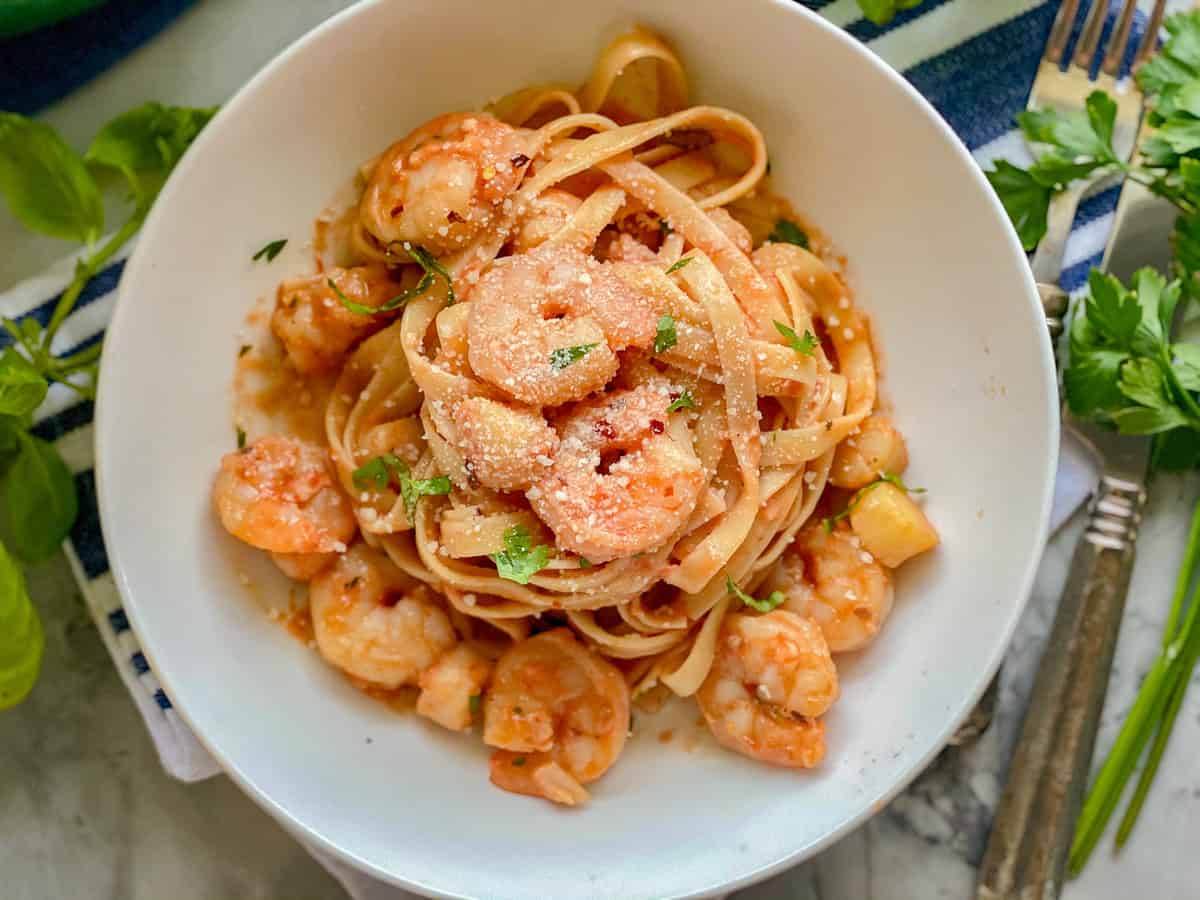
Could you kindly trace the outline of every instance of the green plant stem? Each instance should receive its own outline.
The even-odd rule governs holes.
[[[53,370],[59,373],[69,374],[86,367],[97,361],[101,354],[103,345],[101,341],[70,356],[56,358],[52,360]]]
[[[60,326],[70,313],[87,283],[95,276],[107,261],[127,243],[139,229],[145,217],[145,211],[139,208],[134,213],[110,239],[93,254],[77,266],[75,276],[61,296],[44,331],[41,346],[44,352],[49,353],[52,340]]]
[[[1170,612],[1163,633],[1162,648],[1165,652],[1174,638],[1187,594],[1200,553],[1200,502],[1193,510],[1183,561],[1177,576]]]

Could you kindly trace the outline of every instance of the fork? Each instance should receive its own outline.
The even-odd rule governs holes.
[[[1143,104],[1140,92],[1135,89],[1119,90],[1119,74],[1128,43],[1138,0],[1125,0],[1095,78],[1091,77],[1109,4],[1106,0],[1093,0],[1072,57],[1064,69],[1066,49],[1080,5],[1079,0],[1062,0],[1047,40],[1027,104],[1027,110],[1054,109],[1066,112],[1084,110],[1087,96],[1095,90],[1107,91],[1118,104],[1113,133],[1113,147],[1120,161],[1128,161],[1135,145]],[[1080,201],[1110,176],[1099,174],[1074,182],[1051,199],[1047,220],[1047,232],[1038,245],[1031,263],[1056,358],[1069,301],[1068,295],[1058,283],[1062,273],[1066,245]],[[965,745],[982,735],[991,724],[998,692],[996,675],[964,724],[952,736],[951,745]],[[1136,67],[1153,53],[1168,0],[1157,0],[1132,64]]]

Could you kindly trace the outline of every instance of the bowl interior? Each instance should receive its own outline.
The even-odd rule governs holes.
[[[663,897],[707,892],[752,879],[814,851],[880,807],[932,757],[991,676],[1022,606],[1044,534],[1057,436],[1049,347],[1022,254],[983,178],[929,107],[867,51],[798,6],[781,2],[528,0],[518,6],[443,0],[366,3],[331,21],[285,53],[226,106],[170,180],[129,263],[107,343],[97,430],[102,514],[113,568],[150,661],[184,717],[242,786],[291,828],[382,877],[428,892],[475,896]],[[697,732],[693,707],[639,719],[621,763],[595,786],[593,804],[571,812],[493,789],[478,736],[454,736],[366,699],[262,612],[241,579],[248,574],[261,594],[287,591],[266,562],[224,535],[210,510],[209,490],[219,457],[231,448],[230,379],[243,315],[286,274],[300,271],[313,217],[357,164],[433,114],[480,104],[515,87],[542,81],[580,82],[604,40],[638,20],[675,42],[693,80],[695,101],[728,106],[751,117],[766,133],[775,177],[782,190],[846,252],[858,298],[873,317],[884,363],[886,393],[911,447],[910,483],[928,488],[927,511],[945,539],[939,551],[903,572],[894,616],[870,651],[840,660],[844,696],[828,719],[828,761],[812,773],[773,770],[720,750]],[[287,236],[288,248],[273,265],[251,264],[250,255],[268,240]]]

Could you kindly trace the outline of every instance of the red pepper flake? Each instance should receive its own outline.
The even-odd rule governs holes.
[[[617,433],[615,427],[608,421],[604,419],[600,419],[594,423],[593,428],[597,435],[602,438],[608,440],[616,439]]]
[[[450,210],[447,214],[447,221],[454,223],[463,223],[465,220],[460,214],[453,210]]]
[[[650,420],[649,425],[651,432],[655,434],[662,434],[665,429],[665,425],[662,421],[656,420]]]

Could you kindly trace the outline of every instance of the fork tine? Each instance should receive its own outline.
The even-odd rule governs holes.
[[[1073,56],[1073,65],[1089,70],[1099,42],[1108,6],[1107,0],[1093,0],[1093,2]]]
[[[1133,66],[1134,70],[1148,59],[1156,49],[1158,37],[1168,0],[1156,0],[1155,4],[1138,49],[1136,53]]]
[[[1063,0],[1058,9],[1043,55],[1043,60],[1056,64],[1061,63],[1067,43],[1069,39],[1078,6],[1078,0]]]
[[[1100,70],[1116,79],[1119,74],[1126,49],[1137,4],[1137,0],[1125,0],[1120,16],[1110,38]]]

